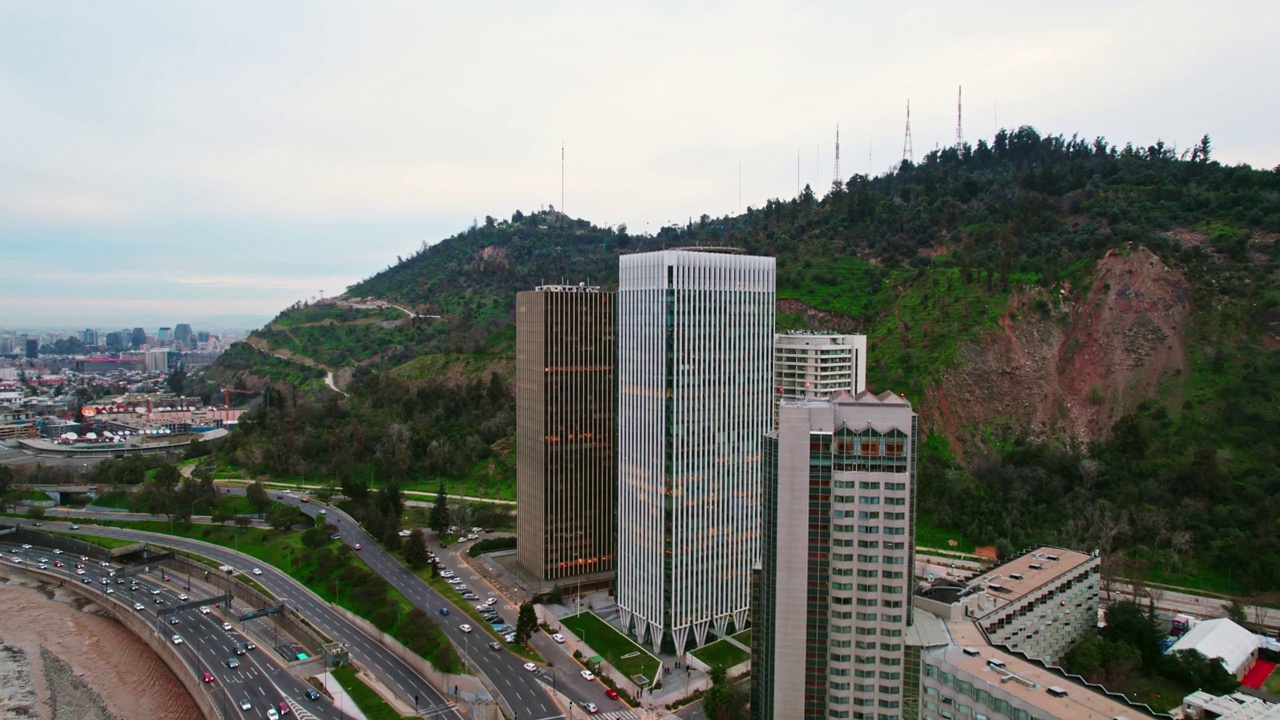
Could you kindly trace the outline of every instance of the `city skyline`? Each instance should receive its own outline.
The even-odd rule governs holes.
[[[560,151],[565,147],[568,214],[642,233],[705,214],[720,216],[793,195],[806,183],[822,194],[833,178],[835,126],[841,127],[843,175],[883,172],[902,158],[905,105],[910,98],[915,157],[954,141],[957,87],[964,86],[964,135],[971,142],[1026,123],[1042,131],[1146,145],[1161,140],[1187,149],[1208,133],[1219,161],[1268,168],[1280,163],[1280,142],[1269,125],[1277,100],[1250,80],[1280,69],[1267,32],[1280,18],[1275,4],[1242,2],[1208,16],[1190,2],[1161,5],[1156,34],[1131,31],[1151,26],[1152,8],[1141,2],[1077,4],[1069,15],[1009,1],[989,3],[982,13],[941,3],[894,10],[830,2],[796,9],[761,3],[751,7],[504,6],[502,28],[492,27],[494,13],[405,3],[353,8],[308,6],[104,7],[83,3],[10,6],[0,12],[12,39],[0,49],[0,127],[11,141],[0,179],[0,301],[8,324],[64,326],[150,322],[149,314],[177,306],[189,317],[235,315],[261,322],[298,300],[336,293],[419,249],[484,219],[560,204]]]

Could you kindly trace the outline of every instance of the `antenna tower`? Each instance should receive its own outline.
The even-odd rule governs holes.
[[[835,153],[834,168],[834,178],[833,183],[837,185],[841,185],[843,184],[840,166],[840,154],[839,131],[839,127],[837,123],[836,128]]]
[[[910,116],[910,107],[908,98],[906,109],[906,121],[904,139],[903,156],[903,160],[909,160],[914,164],[914,155],[912,145],[912,140]]]
[[[564,189],[565,185],[564,181],[565,173],[565,156],[564,145],[562,142],[562,161],[561,204],[561,213],[565,213]]]
[[[962,147],[964,143],[962,127],[962,86],[958,86],[957,113],[957,120],[955,144],[956,144],[957,148]]]

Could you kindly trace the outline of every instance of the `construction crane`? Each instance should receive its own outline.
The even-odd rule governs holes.
[[[224,387],[222,390],[224,394],[224,408],[229,409],[231,408],[229,400],[230,394],[234,393],[252,395],[254,392],[247,390],[241,390],[228,387]]]

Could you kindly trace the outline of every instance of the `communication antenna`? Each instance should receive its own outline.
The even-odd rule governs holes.
[[[800,194],[800,151],[801,150],[797,149],[797,184],[796,197],[799,198]]]
[[[562,141],[562,161],[561,204],[561,213],[565,213],[565,206],[564,192],[565,184],[564,180],[565,176],[565,156],[564,145]]]
[[[903,160],[909,160],[914,164],[914,155],[912,145],[912,138],[910,116],[910,107],[908,98],[906,109],[906,121],[904,137],[903,156]]]
[[[842,184],[842,177],[840,169],[840,154],[839,131],[839,126],[837,122],[836,129],[835,151],[834,168],[834,177],[833,184],[839,185]]]
[[[964,143],[962,127],[962,86],[958,86],[957,113],[957,117],[956,136],[955,143],[958,148],[963,146]]]
[[[742,208],[742,161],[739,162],[738,185],[738,213],[741,214]]]

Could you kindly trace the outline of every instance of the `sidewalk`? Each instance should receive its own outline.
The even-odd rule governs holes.
[[[367,720],[367,718],[355,703],[342,686],[328,671],[317,676],[326,690],[333,698],[333,704],[349,717],[359,720]]]

